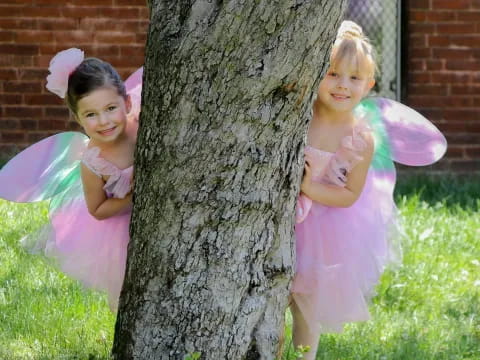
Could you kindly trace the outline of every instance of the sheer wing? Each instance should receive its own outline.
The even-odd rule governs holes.
[[[441,159],[447,148],[447,143],[445,138],[441,132],[429,121],[419,113],[409,107],[392,100],[384,98],[367,98],[360,103],[356,109],[361,115],[366,115],[374,129],[380,138],[381,143],[379,147],[378,156],[390,158],[394,161],[405,165],[414,166],[422,166],[429,165]]]
[[[393,193],[396,179],[396,173],[393,161],[410,166],[423,166],[432,164],[442,158],[447,148],[447,142],[443,135],[430,121],[414,110],[393,100],[384,98],[366,98],[355,109],[357,115],[367,119],[374,132],[375,140],[375,152],[370,169],[374,172],[374,181],[377,187],[388,193]]]
[[[132,104],[132,109],[130,113],[134,121],[138,123],[141,106],[142,79],[143,73],[143,67],[137,69],[134,73],[129,76],[125,82],[125,87],[127,92],[130,96]]]
[[[49,199],[80,183],[80,160],[88,142],[88,137],[78,132],[65,132],[47,138],[32,145],[18,154],[5,165],[0,171],[0,197],[14,202],[34,202]]]

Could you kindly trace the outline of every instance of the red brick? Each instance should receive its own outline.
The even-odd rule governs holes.
[[[0,94],[0,103],[3,104],[13,105],[22,104],[22,95],[18,94],[13,94],[3,93],[5,94]]]
[[[414,94],[423,95],[442,95],[444,96],[448,94],[448,88],[444,85],[434,85],[430,84],[426,83],[428,84],[413,84],[409,87],[409,91],[410,95],[416,95]]]
[[[4,108],[5,115],[8,117],[15,118],[23,118],[28,117],[30,118],[40,116],[42,113],[42,108],[38,107],[31,107],[23,106],[25,107],[13,106],[8,106]]]
[[[414,48],[409,50],[409,57],[412,59],[427,59],[431,58],[431,49],[429,48]]]
[[[447,107],[445,107],[444,113],[444,117],[448,122],[448,120],[459,121],[477,121],[479,117],[478,110],[474,109],[451,109]]]
[[[48,30],[52,31],[69,30],[77,30],[78,26],[78,20],[69,18],[41,18],[37,20],[37,28],[40,30]]]
[[[89,31],[79,30],[73,30],[75,31],[55,32],[55,42],[66,44],[71,44],[70,46],[74,47],[78,47],[84,44],[91,44],[94,37],[94,33]],[[65,48],[70,47],[66,45]]]
[[[114,5],[121,6],[138,6],[142,8],[145,8],[145,0],[114,0]]]
[[[425,21],[427,18],[427,12],[424,10],[411,10],[413,11],[409,11],[408,15],[409,21],[414,22],[425,22]]]
[[[116,7],[104,7],[106,8],[101,8],[99,9],[100,13],[100,15],[109,18],[115,18],[119,19],[126,18],[130,19],[134,18],[141,18],[139,8],[133,7],[124,8]]]
[[[0,119],[0,129],[4,130],[6,129],[10,130],[15,129],[19,129],[19,121],[15,119]]]
[[[36,119],[20,119],[20,129],[29,130],[37,130],[38,126],[38,120]]]
[[[464,84],[472,81],[472,74],[469,72],[456,72],[450,71],[448,72],[435,72],[431,74],[431,83],[456,84]]]
[[[447,150],[446,157],[451,158],[463,158],[465,155],[464,147],[462,146],[448,146]]]
[[[75,0],[75,5],[78,6],[86,5],[87,6],[93,6],[97,7],[99,5],[99,1],[97,0]],[[113,0],[102,0],[101,3],[102,6],[108,6],[113,5]]]
[[[446,35],[428,35],[427,40],[427,42],[428,46],[435,47],[449,46],[451,43],[450,37]]]
[[[450,165],[451,170],[458,173],[462,172],[466,172],[470,173],[473,171],[479,171],[480,169],[480,160],[457,160],[451,162]]]
[[[51,18],[60,18],[61,16],[61,10],[62,6],[55,6],[46,7],[38,6],[30,6],[22,8],[22,16],[25,17],[40,18],[44,17]]]
[[[68,6],[62,7],[61,15],[64,16],[62,17],[81,19],[87,17],[99,17],[100,15],[100,9],[102,8],[96,7],[91,7],[81,6],[83,7],[77,6],[71,6],[66,5]]]
[[[122,45],[124,46],[120,46],[120,56],[124,57],[125,56],[140,56],[144,57],[144,53],[145,47],[142,45],[137,46],[133,45]]]
[[[424,71],[426,68],[426,64],[425,60],[408,59],[408,67],[409,71]]]
[[[410,24],[409,25],[409,31],[413,33],[432,34],[436,33],[435,32],[435,26],[434,24],[424,23],[412,23]]]
[[[2,67],[6,67],[11,68],[13,63],[17,69],[22,68],[29,67],[33,66],[33,61],[34,57],[29,55],[6,55],[0,57],[0,66]]]
[[[54,39],[53,33],[51,31],[31,30],[25,31],[16,31],[15,43],[24,43],[29,44],[45,42],[52,42]]]
[[[441,70],[445,69],[444,62],[443,60],[426,60],[426,69],[429,70]]]
[[[45,114],[47,118],[62,119],[69,119],[70,115],[68,108],[65,106],[61,106],[63,107],[46,107],[45,109],[46,113]]]
[[[475,159],[479,159],[480,157],[480,146],[469,146],[465,148],[465,152],[468,158]]]
[[[472,0],[472,8],[475,9],[480,9],[480,0]]]
[[[423,83],[431,81],[431,76],[434,75],[428,72],[422,72],[408,71],[407,75],[408,79],[408,83],[414,84],[417,83]]]
[[[37,80],[45,80],[47,75],[48,75],[48,69],[19,69],[18,72],[18,80],[24,80],[28,81]]]
[[[10,31],[4,31],[0,29],[0,42],[4,43],[7,42],[12,42],[14,39],[14,32]]]
[[[427,12],[426,16],[428,21],[433,23],[449,21],[456,21],[458,16],[456,12],[446,11],[438,11],[432,10]]]
[[[470,11],[461,13],[461,20],[467,22],[476,22],[480,21],[480,11],[474,11],[470,10]]]
[[[453,1],[449,0],[431,0],[433,1],[432,6],[433,9],[442,9],[451,10],[468,9],[470,8],[471,0],[457,0]]]
[[[16,79],[18,75],[16,70],[8,69],[0,69],[0,80],[14,80]]]
[[[478,122],[468,123],[466,126],[466,130],[467,132],[476,133],[480,133],[480,122],[476,121]]]
[[[25,95],[25,103],[31,105],[62,105],[63,103],[62,99],[58,97],[54,96],[50,94],[34,94],[30,95]]]
[[[412,1],[409,5],[411,9],[429,9],[431,8],[430,4],[430,0],[415,0],[417,1]]]
[[[480,95],[480,85],[474,85],[466,84],[464,85],[455,85],[451,87],[451,90],[452,94],[465,95]]]
[[[0,17],[7,17],[5,18],[12,17],[21,17],[23,14],[22,9],[23,11],[24,7],[20,7],[6,6],[0,5]]]
[[[0,53],[3,54],[29,55],[37,55],[38,53],[38,46],[34,45],[20,44],[0,44]]]
[[[448,60],[446,63],[446,69],[449,70],[472,71],[479,71],[480,69],[480,60]]]
[[[409,48],[423,48],[427,46],[427,36],[422,34],[411,34],[411,35],[409,38]]]
[[[8,81],[4,83],[4,91],[6,92],[17,93],[37,93],[41,92],[42,84],[38,82],[22,82],[14,81],[16,82]]]
[[[409,105],[415,108],[443,108],[448,100],[449,100],[449,98],[445,96],[423,96],[417,95],[409,98]]]
[[[17,143],[24,142],[26,137],[24,132],[0,131],[0,139],[5,143]]]
[[[130,34],[118,31],[118,32],[109,31],[107,32],[99,32],[95,33],[95,40],[100,43],[104,43],[125,44],[130,44],[135,42],[135,34]]]
[[[27,134],[27,141],[30,143],[38,142],[39,141],[54,134],[54,132],[33,132]]]
[[[469,49],[449,48],[434,48],[433,51],[433,57],[439,59],[437,58],[452,59],[465,59],[472,58],[473,54],[473,49]]]
[[[479,41],[479,36],[477,35],[453,35],[449,37],[450,39],[450,44],[452,45],[470,47],[478,47]]]
[[[66,123],[67,125],[68,118],[64,120],[47,120],[43,119],[38,122],[38,126],[39,130],[66,130],[67,128]]]
[[[475,24],[471,23],[452,23],[448,24],[438,24],[436,25],[437,29],[437,32],[441,34],[445,33],[448,34],[470,34],[475,33],[476,29],[476,28]]]
[[[36,29],[36,19],[24,19],[16,18],[18,19],[12,18],[1,18],[0,16],[0,28],[11,30],[21,29],[23,30],[32,29]]]

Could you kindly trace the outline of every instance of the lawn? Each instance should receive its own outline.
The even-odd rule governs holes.
[[[462,178],[436,179],[417,177],[401,181],[397,188],[396,198],[405,223],[406,237],[403,243],[404,259],[402,268],[385,272],[371,306],[372,320],[366,323],[347,325],[343,334],[322,335],[317,359],[354,359],[403,360],[480,359],[480,176],[469,179]],[[0,359],[107,359],[113,336],[114,316],[110,313],[105,296],[86,290],[57,271],[40,257],[27,254],[19,244],[19,239],[38,228],[45,222],[47,215],[47,204],[23,205],[0,201]],[[287,315],[287,349],[284,359],[294,359],[288,348],[290,330]]]

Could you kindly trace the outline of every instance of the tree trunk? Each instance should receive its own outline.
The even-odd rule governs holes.
[[[182,359],[187,353],[200,352],[203,359],[273,359],[279,343],[294,265],[294,211],[303,162],[303,144],[315,88],[327,66],[329,50],[347,0],[257,0],[253,1],[187,0],[151,0],[151,21],[147,43],[141,122],[136,155],[135,197],[126,277],[121,297],[113,349],[114,359]]]

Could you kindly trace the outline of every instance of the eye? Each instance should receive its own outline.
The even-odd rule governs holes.
[[[327,74],[332,77],[336,77],[339,75],[335,72],[331,72]]]
[[[84,115],[86,118],[90,118],[95,116],[95,113],[88,113]]]
[[[116,109],[118,107],[116,106],[112,105],[107,108],[108,111],[112,111]]]
[[[351,76],[351,79],[354,80],[361,80],[361,78],[359,76],[355,75]]]

